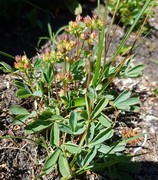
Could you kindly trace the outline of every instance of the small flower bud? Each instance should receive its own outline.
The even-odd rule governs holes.
[[[79,22],[83,19],[82,18],[81,15],[77,15],[76,17],[76,21]]]
[[[92,18],[95,20],[99,19],[98,18],[98,15],[95,13],[94,13]]]
[[[58,72],[56,76],[56,77],[60,82],[63,78],[63,77],[62,73]]]
[[[65,79],[67,83],[70,83],[72,80],[72,74],[69,72],[68,71],[65,75]]]
[[[69,41],[69,36],[67,35],[65,35],[64,38],[65,41]]]
[[[91,20],[90,16],[86,16],[83,20],[86,25],[89,26],[91,25]]]
[[[16,55],[15,58],[16,62],[17,62],[21,61],[22,57],[20,55]]]
[[[97,37],[97,33],[95,31],[90,34],[90,38],[93,40]]]

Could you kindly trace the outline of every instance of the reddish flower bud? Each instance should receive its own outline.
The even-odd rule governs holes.
[[[65,79],[68,83],[72,81],[72,74],[69,72],[68,71],[65,75]]]
[[[67,35],[65,35],[64,38],[65,41],[69,41],[69,36]]]
[[[91,21],[91,20],[90,16],[86,16],[83,20],[86,25],[90,25]]]
[[[63,77],[62,73],[58,72],[56,76],[57,79],[61,81],[63,78]]]
[[[90,38],[94,40],[97,36],[97,33],[95,31],[90,34]]]

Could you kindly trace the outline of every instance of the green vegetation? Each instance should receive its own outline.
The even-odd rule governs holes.
[[[112,89],[111,85],[114,78],[126,78],[131,77],[133,78],[141,76],[144,66],[139,64],[134,67],[131,66],[131,59],[133,51],[137,45],[138,36],[130,48],[126,49],[126,41],[133,30],[150,4],[150,0],[147,0],[139,11],[129,30],[120,44],[112,57],[108,61],[106,56],[108,49],[107,44],[110,43],[103,40],[109,35],[109,30],[106,26],[107,10],[107,6],[105,6],[105,11],[102,19],[99,18],[101,14],[85,17],[77,16],[75,21],[71,21],[65,29],[65,34],[61,35],[55,34],[52,33],[50,25],[48,26],[50,37],[52,44],[51,49],[46,49],[44,54],[32,61],[25,55],[15,57],[15,61],[14,68],[3,62],[0,62],[1,68],[6,72],[11,73],[16,77],[15,81],[15,85],[17,89],[16,96],[22,99],[33,99],[35,108],[30,113],[30,110],[18,105],[12,105],[10,111],[15,117],[14,123],[24,125],[26,134],[36,134],[36,143],[41,145],[47,150],[47,155],[41,176],[47,174],[56,169],[63,179],[73,179],[88,171],[106,171],[108,177],[122,179],[129,179],[128,171],[135,172],[140,168],[129,167],[129,169],[125,168],[129,163],[132,155],[124,153],[126,145],[134,140],[143,136],[143,134],[138,134],[133,137],[123,136],[118,140],[114,140],[115,134],[115,127],[118,110],[123,111],[137,111],[140,98],[134,97],[130,91],[126,89],[123,92],[119,93]],[[110,109],[114,114],[113,120],[107,115]],[[118,60],[116,57],[126,50],[126,53]],[[98,7],[100,5],[98,0]]]
[[[147,0],[118,0],[109,0],[108,8],[111,13],[115,14],[115,8],[117,7],[116,17],[118,18],[118,23],[119,21],[126,27],[127,27],[131,26],[134,22],[134,21],[141,10],[146,1]],[[135,29],[139,29],[143,22],[145,17],[147,16],[147,13],[150,17],[154,14],[153,13],[150,9],[153,4],[153,1],[151,1],[149,5],[143,13],[136,26],[135,25]],[[149,30],[149,25],[147,21],[144,27],[144,31]],[[155,4],[156,6],[156,2],[155,0]]]

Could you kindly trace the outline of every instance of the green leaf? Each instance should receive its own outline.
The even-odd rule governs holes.
[[[58,115],[54,115],[50,117],[50,120],[55,121],[59,120],[60,121],[64,121],[65,120],[62,116]]]
[[[97,148],[95,147],[93,147],[88,153],[85,157],[83,162],[83,166],[88,166],[92,160],[93,160],[97,153]]]
[[[1,69],[5,72],[13,73],[14,71],[12,67],[6,63],[1,61],[0,64],[1,65],[3,66],[1,67],[0,68]]]
[[[40,115],[39,114],[38,120],[44,120],[42,121],[47,120],[53,117],[53,114],[51,110],[49,109],[44,110]]]
[[[109,120],[109,117],[108,117],[104,114],[102,112],[98,118],[99,121],[103,126],[108,127],[108,128],[112,126],[112,122],[110,118]]]
[[[32,133],[33,133],[41,131],[47,128],[52,125],[52,121],[50,120],[42,121],[44,120],[37,120],[33,122],[26,126],[25,129],[26,133],[29,133],[27,134]]]
[[[85,99],[83,98],[77,98],[72,101],[72,106],[75,107],[81,107],[87,105],[85,103]]]
[[[95,129],[95,125],[92,121],[89,126],[88,131],[86,138],[86,144],[89,144],[93,138],[94,136]]]
[[[32,96],[32,94],[30,90],[26,89],[22,88],[24,89],[19,89],[16,93],[17,97],[20,98],[28,98],[28,97]]]
[[[64,124],[60,124],[59,127],[61,131],[69,134],[72,134],[72,132],[70,128],[66,125]]]
[[[88,119],[88,115],[86,110],[82,110],[80,114],[81,118],[84,118],[82,119],[86,120]]]
[[[42,69],[41,76],[42,74],[42,79],[49,85],[50,85],[53,79],[52,65],[48,64],[50,65],[46,65],[48,66],[44,68],[46,69]]]
[[[76,130],[73,134],[75,135],[79,135],[83,133],[85,131],[86,127],[85,125],[83,126],[78,126],[77,125]]]
[[[97,96],[96,89],[93,87],[89,87],[87,94],[87,95],[90,100],[92,109],[94,108],[95,100],[96,102]]]
[[[60,149],[56,149],[53,153],[46,161],[44,165],[43,172],[44,170],[47,174],[48,173],[52,170],[54,169],[54,165],[55,165],[57,161],[61,151]]]
[[[98,144],[98,151],[104,154],[113,154],[114,153],[123,151],[125,148],[126,143],[123,141],[116,144],[117,145],[108,146],[104,144]]]
[[[71,153],[75,154],[78,153],[80,148],[75,144],[71,143],[72,142],[68,142],[64,144],[65,149],[66,149]]]
[[[77,112],[73,111],[72,111],[70,115],[69,121],[70,129],[73,131],[71,132],[75,132],[77,123],[77,117],[78,119],[77,114]]]
[[[26,114],[28,115],[17,115],[14,120],[14,124],[20,124],[18,125],[24,124],[24,123],[30,116],[30,114]]]
[[[72,64],[71,68],[72,69],[70,70],[75,72],[77,70],[78,70],[84,66],[84,64],[83,60],[80,60],[76,61]]]
[[[17,105],[13,105],[10,107],[10,111],[15,115],[29,115],[30,114],[26,109],[21,106]]]
[[[70,1],[70,2],[65,4],[70,12],[75,15],[78,15],[82,13],[82,8],[81,4],[76,0],[72,0],[74,1]]]
[[[92,147],[105,141],[109,139],[113,136],[114,132],[114,130],[110,128],[103,130],[87,145],[91,147]]]
[[[42,97],[42,91],[38,90],[39,91],[35,91],[33,94],[33,96]]]
[[[143,137],[143,136],[146,134],[143,133],[139,134],[133,137],[131,137],[127,139],[125,139],[125,141],[126,143],[130,141],[132,141],[139,138]]]
[[[48,23],[48,30],[49,36],[52,42],[54,41],[54,37],[52,31],[51,25],[52,24]]]
[[[132,93],[127,90],[126,90],[124,91],[115,99],[114,104],[115,106],[119,103],[124,101],[129,98],[130,98],[131,94]]]
[[[60,131],[57,123],[55,122],[52,127],[51,129],[50,138],[50,142],[52,146],[59,146],[60,140]]]
[[[23,89],[26,88],[27,89],[28,88],[29,90],[28,86],[21,81],[17,80],[14,81],[15,86],[19,88],[19,89]]]
[[[66,156],[62,153],[60,153],[59,160],[59,168],[61,175],[62,173],[63,178],[65,178],[65,179],[69,177],[71,177],[70,169]]]
[[[5,52],[1,51],[0,50],[0,54],[4,56],[8,57],[15,60],[15,57]]]
[[[143,72],[142,71],[144,70],[145,66],[141,64],[139,65],[138,65],[128,70],[128,72],[125,72],[125,75],[128,77],[132,77],[130,78],[137,77],[141,76]]]
[[[40,59],[36,59],[34,63],[34,68],[36,69],[42,67],[43,62],[44,61]]]
[[[100,100],[93,110],[91,114],[91,119],[93,119],[99,115],[104,109],[107,105],[109,101],[107,98],[104,98]]]
[[[84,159],[81,155],[81,153],[78,153],[76,158],[77,162],[78,165],[82,168],[83,167]]]
[[[139,103],[139,98],[137,97],[132,97],[134,98],[130,98],[117,104],[114,105],[119,109],[126,110],[130,110],[130,106],[134,105]]]

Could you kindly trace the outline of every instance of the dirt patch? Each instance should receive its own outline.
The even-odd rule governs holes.
[[[117,79],[114,83],[120,90],[129,89],[136,94],[140,94],[141,105],[139,114],[128,115],[125,119],[120,115],[119,124],[124,123],[125,126],[130,127],[132,124],[132,127],[139,127],[143,132],[147,134],[146,139],[144,138],[143,146],[139,148],[137,152],[133,149],[131,150],[137,154],[143,153],[132,160],[141,162],[142,168],[139,174],[135,175],[134,178],[136,180],[157,180],[158,170],[158,143],[157,145],[158,137],[158,113],[157,109],[158,105],[158,99],[153,92],[156,87],[158,87],[158,59],[157,61],[158,53],[158,43],[157,45],[158,37],[158,30],[155,23],[153,25],[152,23],[153,29],[150,36],[146,38],[136,51],[136,55],[134,58],[134,63],[144,63],[146,67],[144,71],[144,75],[140,78],[132,79],[125,79],[121,80]],[[23,102],[16,98],[15,93],[15,88],[13,84],[14,79],[11,75],[0,75],[0,136],[4,136],[8,135],[11,136],[24,137],[24,139],[17,138],[1,139],[0,142],[0,179],[9,180],[28,180],[32,179],[40,174],[42,169],[43,161],[46,157],[46,153],[44,149],[40,146],[35,145],[34,141],[35,137],[31,135],[26,135],[23,131],[23,127],[15,125],[13,125],[13,120],[8,111],[8,108],[13,104],[22,104],[22,102],[24,106],[29,106],[28,102]],[[116,48],[120,41],[123,37],[125,32],[122,28],[118,27],[118,30],[116,36],[113,40],[111,47],[112,51],[109,51],[112,53]],[[60,177],[56,176],[56,172],[51,173],[53,174],[41,179],[47,180],[52,179],[60,179]],[[103,175],[99,176],[99,175],[94,177],[97,179],[107,179]],[[156,13],[154,19],[151,23],[156,21],[158,18],[158,13]],[[86,176],[90,179],[94,178],[93,173],[92,176]],[[131,36],[131,42],[134,38]]]

